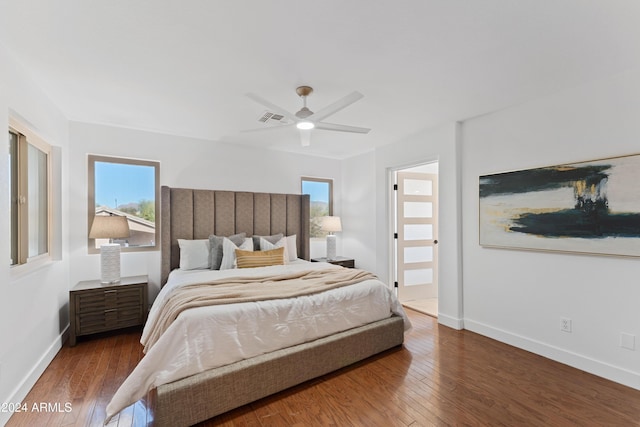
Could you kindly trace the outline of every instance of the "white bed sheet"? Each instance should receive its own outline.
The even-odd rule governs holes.
[[[222,366],[279,349],[303,343],[389,317],[393,314],[403,317],[406,331],[412,327],[401,305],[390,288],[378,280],[367,280],[356,284],[298,298],[210,306],[191,309],[181,313],[145,356],[116,392],[107,408],[107,420],[120,411],[143,397],[153,388],[210,369]],[[168,282],[161,290],[149,314],[148,325],[158,314],[158,302],[166,298],[172,289],[189,284],[236,276],[257,276],[304,270],[342,268],[328,263],[312,263],[300,260],[284,265],[247,269],[174,271],[170,274]],[[145,327],[142,342],[149,332]]]

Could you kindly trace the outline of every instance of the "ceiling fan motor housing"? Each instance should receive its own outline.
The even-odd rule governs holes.
[[[296,117],[303,119],[307,118],[308,117],[314,113],[310,110],[310,109],[305,106],[306,107],[301,108],[299,111],[295,113]]]

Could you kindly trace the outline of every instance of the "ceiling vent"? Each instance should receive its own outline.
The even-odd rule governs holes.
[[[264,111],[262,115],[258,118],[258,121],[263,123],[270,124],[275,124],[273,123],[282,124],[287,124],[290,122],[282,115],[277,113],[273,113],[268,111]]]

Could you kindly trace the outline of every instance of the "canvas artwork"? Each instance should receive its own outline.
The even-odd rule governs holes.
[[[620,157],[480,176],[479,188],[480,208],[480,244],[484,246],[631,256],[640,256],[640,154]]]

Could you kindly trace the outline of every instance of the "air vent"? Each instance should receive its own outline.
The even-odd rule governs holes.
[[[280,114],[274,113],[268,111],[264,111],[264,112],[258,119],[259,122],[270,124],[268,123],[274,123],[285,124],[289,122],[284,118],[284,116]]]

